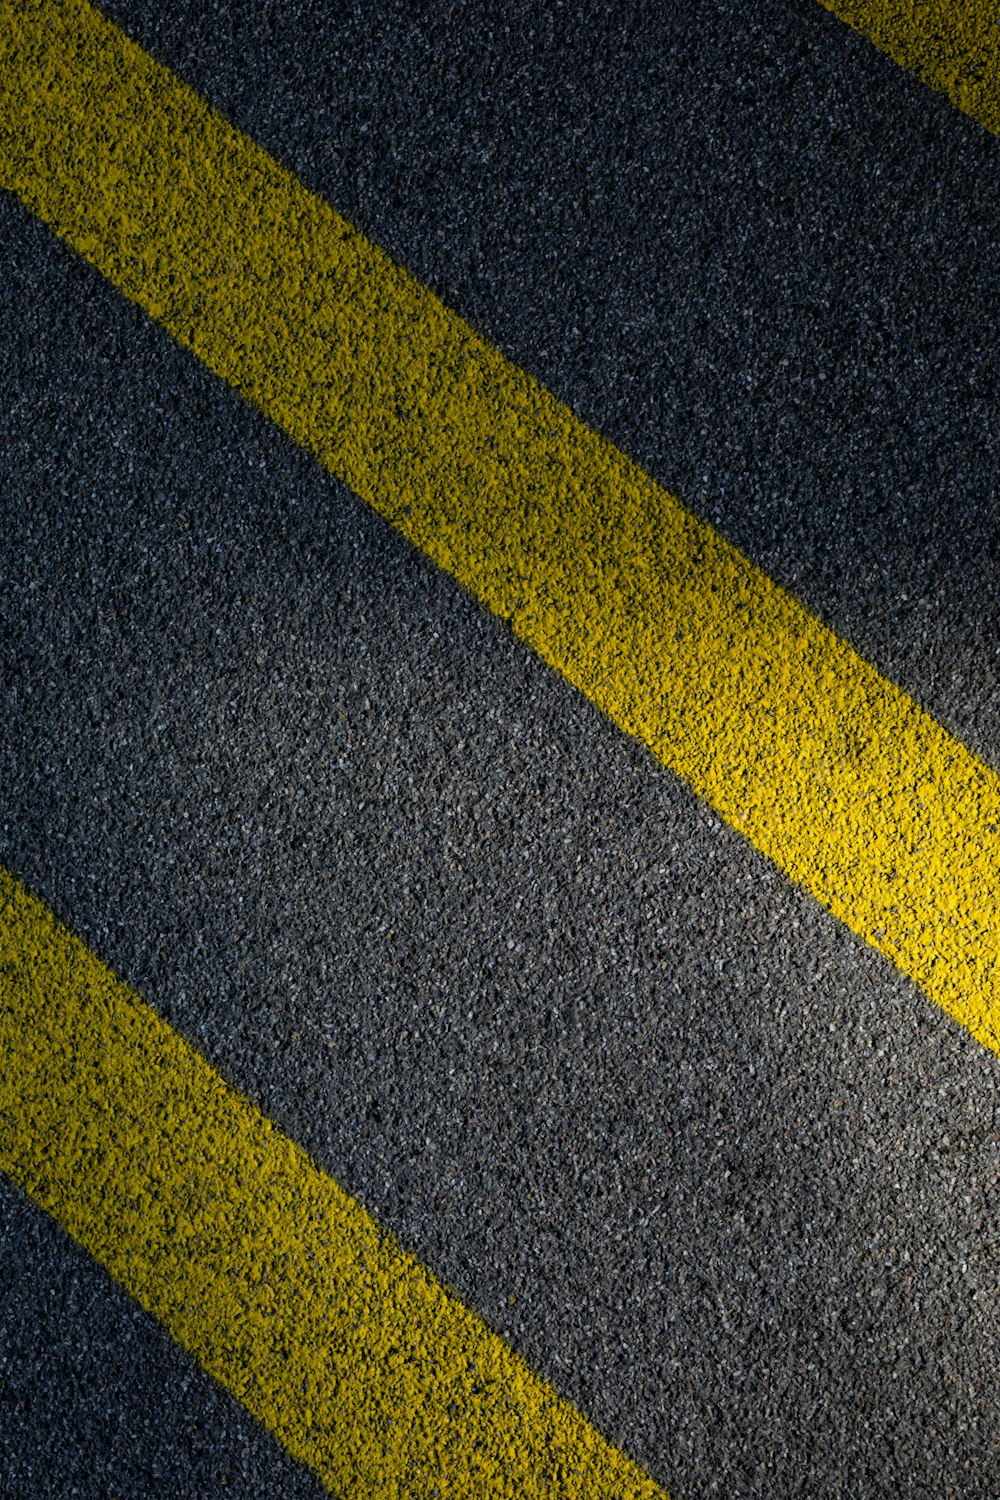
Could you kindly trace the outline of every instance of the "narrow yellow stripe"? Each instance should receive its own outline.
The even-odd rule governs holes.
[[[483,1497],[663,1500],[662,1492],[376,1225],[368,1215],[103,965],[7,872],[0,869],[0,1167],[49,1212],[219,1380],[343,1500],[355,1497]]]
[[[260,406],[631,734],[636,736],[772,860],[897,965],[984,1043],[999,1051],[997,875],[1000,867],[1000,778],[722,538],[485,341],[362,235],[82,0],[0,4],[0,171],[24,202],[227,381]]]
[[[993,133],[1000,134],[1000,8],[995,0],[949,0],[821,0],[822,4],[884,52]]]

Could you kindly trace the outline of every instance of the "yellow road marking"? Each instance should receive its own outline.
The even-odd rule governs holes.
[[[0,869],[0,1167],[53,1216],[296,1456],[341,1497],[464,1497],[665,1500],[661,1491],[377,1225],[372,1218],[120,981],[9,873]]]
[[[496,350],[327,205],[82,0],[0,4],[0,173],[27,205],[210,367],[270,415],[623,727],[637,737],[761,850],[994,1050],[1000,1050],[997,877],[1000,866],[1000,778],[721,537]]]
[[[985,1044],[1000,1052],[997,881],[1000,864],[1000,779],[790,596],[465,324],[336,213],[81,0],[0,4],[0,175],[20,199],[211,368],[265,411],[695,790],[796,881],[889,958]],[[471,1338],[483,1370],[501,1369],[499,1346],[392,1248],[380,1310],[314,1307],[315,1329],[334,1319],[333,1349],[363,1320],[350,1357],[370,1374],[372,1348],[387,1355],[371,1387],[340,1365],[337,1409],[319,1392],[310,1426],[299,1394],[283,1384],[287,1407],[272,1402],[282,1360],[307,1379],[312,1355],[295,1331],[261,1355],[241,1331],[250,1294],[259,1327],[284,1295],[279,1277],[248,1275],[280,1254],[266,1224],[252,1230],[212,1206],[225,1178],[305,1212],[314,1228],[313,1250],[336,1275],[357,1276],[359,1256],[377,1266],[378,1231],[286,1141],[272,1164],[265,1125],[250,1111],[236,1160],[226,1138],[237,1127],[226,1090],[206,1068],[207,1118],[179,1156],[198,1191],[193,1233],[204,1235],[205,1292],[198,1312],[187,1305],[189,1234],[175,1211],[132,1189],[133,1152],[160,1165],[173,1149],[132,1111],[119,1123],[82,1023],[67,1018],[75,1003],[65,982],[50,1025],[38,989],[13,1026],[33,1124],[15,1130],[5,1150],[11,1172],[101,1256],[298,1454],[314,1453],[312,1431],[349,1433],[355,1482],[407,1439],[397,1402],[409,1399],[410,1361],[389,1362],[390,1328],[407,1329],[412,1295],[434,1330],[425,1350],[459,1382]],[[141,1060],[180,1045],[109,984],[87,978],[106,1035]],[[460,1421],[440,1437],[438,1398],[420,1409],[415,1431],[433,1436],[435,1464],[460,1451],[468,1464],[500,1463],[493,1429],[469,1396]],[[508,1370],[521,1372],[507,1422],[517,1453],[539,1430],[556,1434],[564,1407],[541,1395],[530,1422],[517,1402],[545,1390],[512,1361],[482,1397],[502,1410]],[[98,1173],[120,1172],[128,1211],[93,1228],[84,1142],[93,1140]],[[64,1160],[41,1129],[75,1105],[77,1066],[91,1067],[94,1098],[83,1134],[68,1134]],[[31,922],[12,922],[7,966],[36,942]],[[560,1493],[604,1493],[564,1463]],[[57,1079],[30,1088],[38,1047]],[[297,1277],[314,1288],[309,1250],[296,1248]],[[159,1226],[163,1263],[146,1250],[146,1224]],[[638,1475],[607,1493],[649,1493]],[[520,1477],[500,1493],[541,1493]],[[329,1229],[332,1202],[353,1228]],[[206,1166],[204,1140],[228,1169]],[[67,961],[82,974],[87,966],[74,948]],[[152,1116],[160,1075],[145,1095]]]
[[[820,0],[823,5],[899,63],[993,133],[1000,134],[1000,9],[995,0],[949,0],[949,4],[938,0]]]

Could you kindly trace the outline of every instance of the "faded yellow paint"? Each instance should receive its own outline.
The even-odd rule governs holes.
[[[485,1497],[665,1500],[660,1490],[374,1222],[368,1214],[118,979],[9,873],[0,869],[0,1167],[49,1212],[184,1346],[341,1498],[481,1500]]]
[[[1000,134],[1000,7],[995,0],[964,0],[959,4],[942,0],[820,0],[823,5],[935,90],[945,94],[951,102],[994,134]]]
[[[0,5],[0,172],[25,203],[218,374],[262,408],[625,729],[637,737],[783,870],[892,961],[985,1044],[1000,1051],[997,878],[1000,871],[1000,779],[806,609],[485,340],[325,203],[82,0]]]

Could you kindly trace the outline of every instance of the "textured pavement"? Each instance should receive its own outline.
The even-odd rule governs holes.
[[[997,1061],[805,896],[271,426],[218,383],[12,201],[2,201],[0,441],[5,659],[0,858],[447,1282],[675,1495],[997,1495]],[[406,11],[115,6],[108,13],[802,599],[994,765],[998,765],[995,471],[998,252],[992,232],[999,144],[805,0],[639,18],[600,10]],[[0,1200],[0,1475],[11,1495],[312,1494],[317,1488],[40,1214],[5,1189]]]

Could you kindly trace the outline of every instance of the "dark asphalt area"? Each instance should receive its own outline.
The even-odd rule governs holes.
[[[1000,1064],[801,892],[272,426],[211,376],[9,197],[0,199],[1,860],[673,1495],[994,1498],[1000,1493]],[[996,497],[1000,252],[995,230],[1000,144],[908,77],[810,0],[643,7],[186,4],[106,6],[109,14],[798,596],[995,766],[1000,766],[1000,586]],[[319,1488],[34,1206],[0,1188],[0,1497],[306,1496]]]

